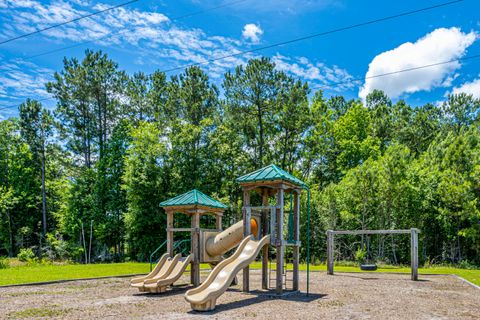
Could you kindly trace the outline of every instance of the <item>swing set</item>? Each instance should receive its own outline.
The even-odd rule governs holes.
[[[330,276],[334,274],[334,235],[359,235],[392,234],[392,235],[399,234],[410,234],[411,240],[410,242],[411,246],[411,280],[416,281],[418,280],[418,235],[421,230],[414,228],[403,230],[326,230],[327,240],[327,272]],[[365,271],[373,271],[377,269],[377,266],[369,261],[367,255],[367,263],[360,265],[360,268]],[[369,250],[369,243],[367,240],[367,250]]]

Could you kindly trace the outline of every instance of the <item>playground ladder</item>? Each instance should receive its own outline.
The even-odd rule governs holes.
[[[288,290],[288,286],[287,283],[293,283],[293,270],[287,270],[287,265],[286,261],[283,268],[282,279],[282,286],[284,290]],[[275,283],[276,277],[276,273],[275,275],[274,270],[272,267],[272,263],[270,260],[269,267],[268,279],[269,289],[273,289],[276,287],[272,286],[272,281],[274,281]],[[290,274],[291,276],[288,275]]]

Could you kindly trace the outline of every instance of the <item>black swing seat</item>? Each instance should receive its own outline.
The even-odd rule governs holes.
[[[373,271],[377,270],[377,265],[375,264],[361,264],[360,267],[361,270],[366,271]]]

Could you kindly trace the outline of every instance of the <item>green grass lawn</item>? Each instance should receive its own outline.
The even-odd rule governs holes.
[[[145,263],[139,263],[130,262],[126,263],[98,264],[85,265],[81,264],[49,265],[42,264],[27,266],[16,266],[5,269],[0,269],[0,285],[5,285],[60,280],[88,278],[107,276],[114,276],[134,274],[145,273],[149,271],[149,264]]]
[[[480,286],[480,269],[463,269],[451,267],[439,266],[435,266],[433,267],[423,268],[419,268],[419,275],[424,274],[454,274],[463,278],[475,284]],[[385,266],[380,266],[377,270],[372,272],[393,273],[404,273],[409,274],[411,271],[409,267]],[[347,266],[335,265],[334,270],[336,272],[369,272],[367,271],[362,271],[359,267],[355,266]],[[326,271],[327,269],[326,265],[311,265],[310,268],[311,271]],[[256,262],[250,265],[253,268],[260,268],[261,266],[260,262]],[[306,271],[306,264],[300,265],[300,270]],[[286,268],[290,269],[292,267],[290,265]]]
[[[125,263],[99,264],[83,265],[79,264],[49,265],[13,266],[6,269],[0,269],[0,285],[4,285],[61,280],[89,278],[108,276],[114,276],[147,273],[149,270],[149,263],[144,263],[129,262]],[[461,269],[449,267],[433,267],[431,268],[419,268],[419,274],[455,274],[475,284],[480,285],[480,270]],[[410,269],[406,267],[388,267],[380,267],[376,272],[385,272],[410,273]],[[362,272],[358,267],[350,266],[335,266],[335,272]],[[326,265],[310,266],[310,271],[326,271]],[[256,269],[260,268],[261,264],[259,262],[251,263],[251,268]],[[301,270],[306,270],[306,265],[300,265]],[[207,265],[201,267],[207,269]]]

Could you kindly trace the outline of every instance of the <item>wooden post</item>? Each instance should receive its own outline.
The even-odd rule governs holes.
[[[219,214],[217,214],[216,217],[216,229],[218,230],[222,230],[222,216]]]
[[[418,279],[418,230],[412,227],[411,232],[411,279],[415,281],[419,280]]]
[[[332,275],[334,274],[334,235],[331,230],[328,230],[327,233],[327,274]]]
[[[199,241],[200,219],[200,215],[197,211],[191,216],[192,238],[192,242],[191,251],[193,255],[193,259],[191,263],[191,282],[196,288],[200,283],[200,275],[199,252]]]
[[[276,294],[283,294],[283,277],[284,257],[283,234],[283,229],[284,207],[284,191],[283,187],[277,191],[277,206],[280,207],[276,210],[277,214],[277,226],[278,234],[277,240],[275,245],[276,247]]]
[[[334,272],[334,235],[353,235],[376,234],[411,234],[411,280],[415,281],[418,280],[418,266],[419,262],[418,257],[418,235],[420,232],[420,230],[415,228],[410,228],[412,229],[390,230],[329,230],[326,232],[327,236],[327,273],[333,276]]]
[[[167,251],[170,257],[173,257],[174,252],[173,251],[173,244],[174,246],[173,240],[174,242],[173,235],[173,231],[170,230],[174,227],[174,215],[173,211],[169,211],[165,214],[167,214]]]
[[[248,190],[244,190],[243,195],[243,211],[244,233],[244,237],[250,235],[250,218],[247,213],[247,206],[248,208],[250,205],[250,193]],[[248,266],[243,269],[243,292],[249,292],[249,266]],[[251,211],[248,212],[249,214]]]
[[[269,246],[267,245],[262,248],[262,289],[268,290],[268,258]],[[261,218],[262,232],[262,238],[268,234],[268,215],[266,211],[262,210]],[[269,202],[268,201],[268,191],[264,189],[262,196],[262,206],[268,206]]]
[[[299,255],[300,227],[300,191],[295,191],[294,198],[294,224],[293,228],[294,230],[294,239],[295,243],[293,249],[293,290],[298,290],[299,286]]]

